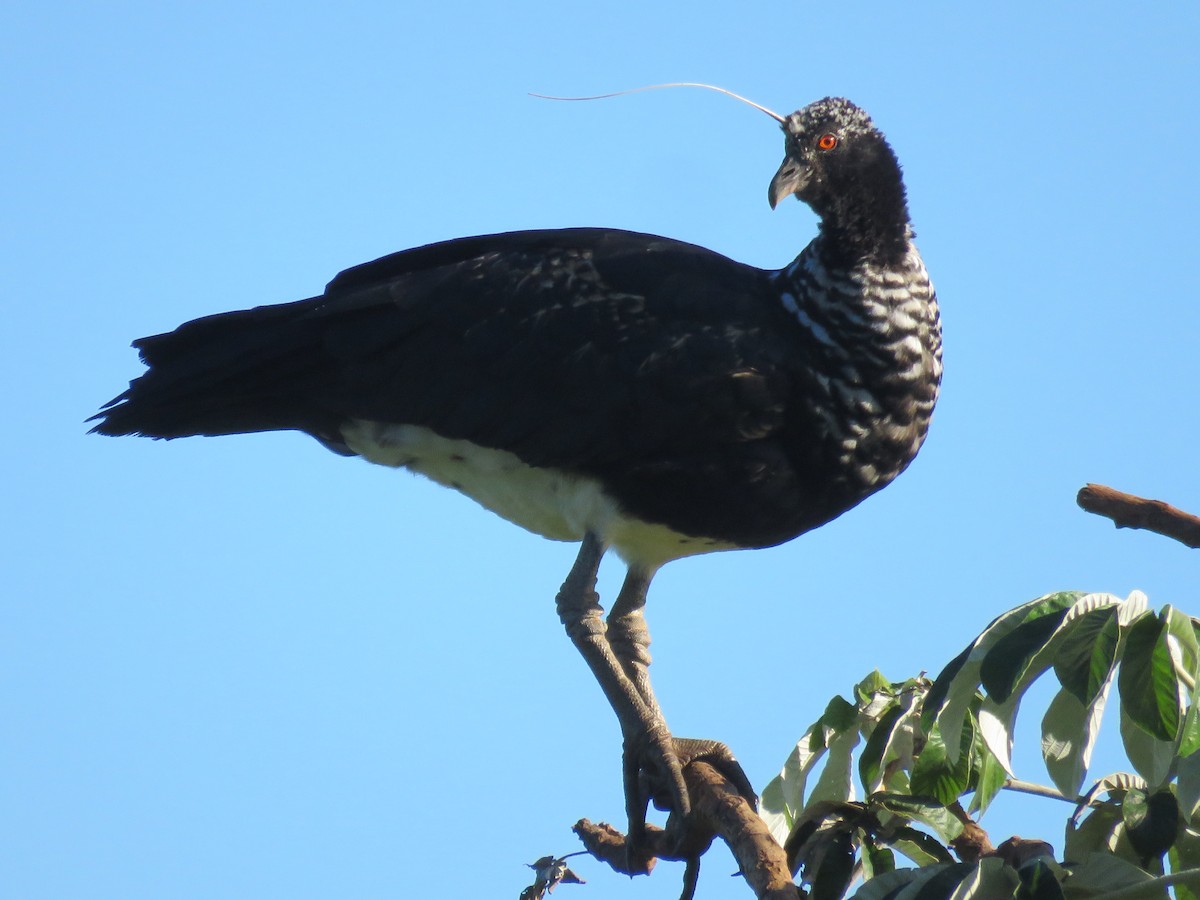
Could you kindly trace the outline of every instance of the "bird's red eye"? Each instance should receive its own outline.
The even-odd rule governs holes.
[[[838,139],[834,134],[826,133],[817,140],[817,144],[818,148],[824,151],[828,151],[834,149],[838,144]]]

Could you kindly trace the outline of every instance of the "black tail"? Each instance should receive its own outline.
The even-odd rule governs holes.
[[[137,435],[162,438],[298,429],[319,436],[336,433],[337,424],[322,414],[305,386],[311,384],[323,358],[320,333],[306,313],[314,309],[315,299],[215,315],[187,322],[172,332],[135,340],[134,346],[149,369],[89,421],[98,420],[91,432],[109,435]]]

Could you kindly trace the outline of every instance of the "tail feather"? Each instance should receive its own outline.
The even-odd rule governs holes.
[[[320,334],[303,315],[314,303],[309,300],[210,316],[186,323],[172,332],[143,338],[133,343],[149,369],[89,420],[97,423],[90,431],[106,435],[136,435],[164,438],[296,429],[318,434],[332,427],[304,394],[303,385],[311,382],[314,366],[321,364]]]

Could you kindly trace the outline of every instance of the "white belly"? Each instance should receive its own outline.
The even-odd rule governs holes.
[[[361,420],[342,427],[343,438],[352,451],[376,464],[412,470],[468,496],[496,514],[528,530],[552,540],[579,542],[590,531],[631,565],[651,573],[666,561],[685,556],[733,548],[733,545],[678,533],[664,526],[644,522],[624,514],[596,480],[555,470],[532,468],[507,451],[485,448],[470,442],[445,438],[423,426],[390,424]]]

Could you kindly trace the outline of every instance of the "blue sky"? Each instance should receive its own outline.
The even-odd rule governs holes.
[[[1196,260],[1198,239],[1196,4],[908,4],[716,3],[371,3],[11,3],[1,11],[0,247],[7,299],[0,358],[5,387],[0,694],[0,878],[13,898],[516,896],[536,856],[577,849],[568,827],[578,818],[622,820],[617,724],[557,623],[552,600],[575,550],[528,535],[428,482],[327,453],[310,439],[284,434],[167,443],[86,436],[83,420],[141,370],[128,342],[203,314],[315,295],[338,270],[397,249],[455,236],[532,227],[607,225],[682,237],[759,266],[785,265],[814,234],[814,217],[796,202],[771,212],[765,191],[783,151],[774,123],[717,94],[679,90],[584,105],[532,100],[526,91],[581,95],[677,79],[715,82],[785,113],[826,94],[846,95],[871,111],[903,160],[921,249],[939,290],[945,327],[946,381],[930,439],[914,466],[890,488],[833,524],[779,549],[678,561],[657,577],[648,603],[658,693],[676,733],[728,740],[756,783],[764,785],[829,698],[877,667],[894,680],[941,667],[998,612],[1053,589],[1141,590],[1197,614],[1195,554],[1161,537],[1117,530],[1074,507],[1075,490],[1092,480],[1200,511]],[[1065,807],[1025,798],[998,804],[983,822],[998,841],[1014,832],[1060,842]],[[677,868],[631,883],[582,860],[587,886],[560,889],[569,898],[675,896]],[[702,898],[747,897],[726,857],[713,853],[700,886]],[[1018,737],[1020,774],[1038,780],[1036,696]],[[601,588],[611,598],[621,572],[606,566]]]

